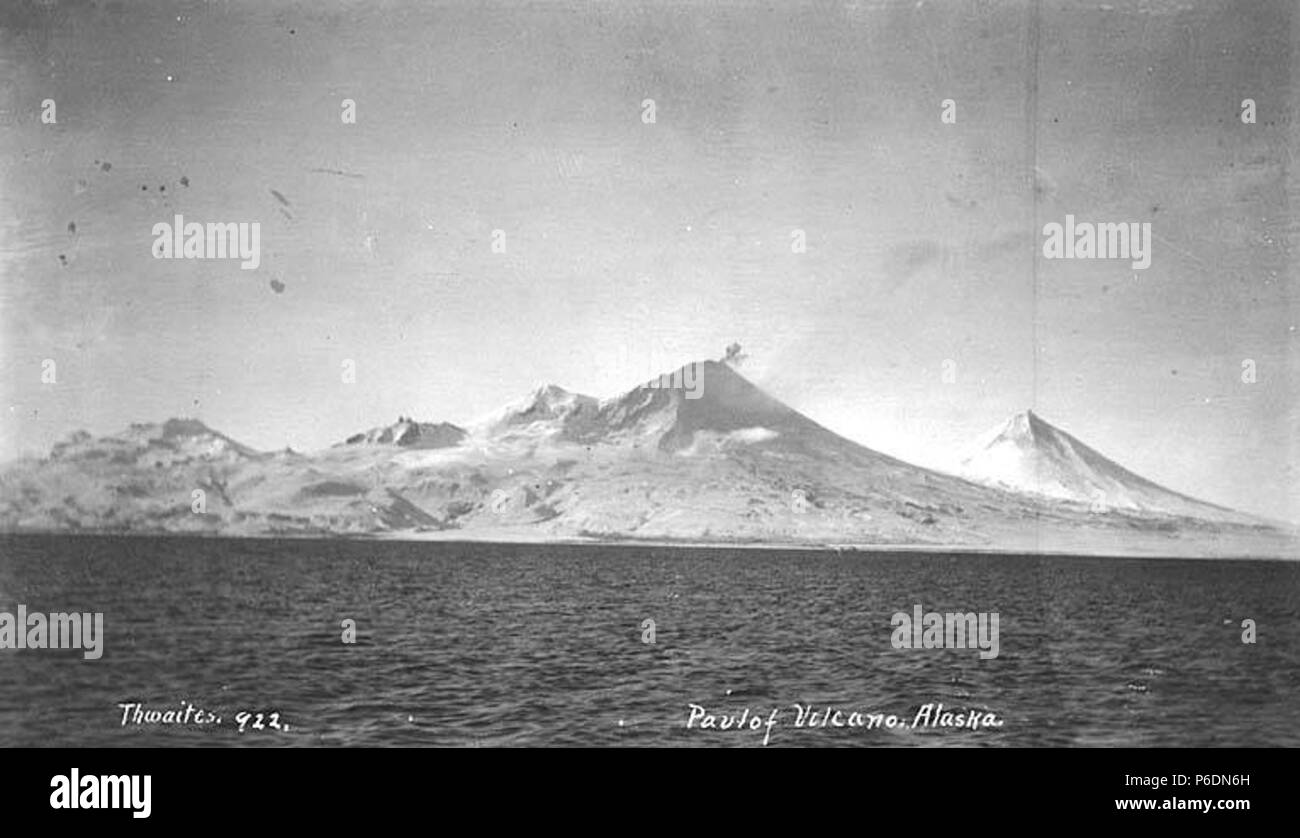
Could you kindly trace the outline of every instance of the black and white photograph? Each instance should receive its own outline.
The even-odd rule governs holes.
[[[1291,0],[872,0],[765,2],[761,0],[6,0],[0,10],[0,746],[12,748],[688,748],[1235,749],[1300,746],[1300,351],[1295,202],[1297,5]],[[94,776],[51,779],[49,808],[109,806]],[[1206,808],[1250,808],[1240,771],[1224,763]],[[1130,798],[1171,792],[1165,777],[1131,778]]]

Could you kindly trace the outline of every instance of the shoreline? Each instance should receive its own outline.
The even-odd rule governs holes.
[[[160,538],[267,541],[278,540],[367,543],[421,543],[455,545],[547,546],[653,548],[675,548],[693,550],[745,550],[874,555],[889,554],[930,554],[936,556],[999,556],[1019,558],[1084,558],[1126,560],[1137,559],[1300,562],[1300,542],[1291,542],[1295,552],[1290,555],[1243,550],[1190,553],[1184,549],[1156,549],[1157,545],[1148,543],[1135,550],[1035,549],[1008,544],[999,546],[954,544],[785,542],[765,541],[728,542],[687,539],[644,539],[577,537],[518,537],[521,533],[486,532],[476,535],[460,531],[444,531],[349,534],[337,533],[228,533],[161,531],[108,531],[0,530],[0,539],[34,537],[111,538],[156,539]],[[1170,548],[1187,547],[1191,545],[1168,544]]]

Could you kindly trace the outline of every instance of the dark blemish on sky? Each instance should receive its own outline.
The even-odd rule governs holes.
[[[101,171],[105,172],[109,172],[113,165],[109,162],[105,161],[100,163],[100,167]]]
[[[70,221],[67,226],[67,229],[70,234],[75,234],[77,229],[75,221]]]
[[[183,175],[180,179],[180,184],[184,187],[188,188],[189,184],[189,180],[187,176]]]
[[[65,254],[59,254],[58,256],[61,266],[67,267],[68,263],[67,258]]]
[[[290,203],[284,195],[274,189],[269,189],[270,193],[281,203],[286,206],[290,206]]]
[[[165,185],[160,185],[159,190],[160,192],[164,192],[167,190],[166,189]]]
[[[142,191],[147,191],[148,188],[147,185],[142,185],[141,187]]]
[[[312,168],[307,171],[314,173],[322,173],[357,179],[364,179],[365,175],[336,169],[324,168]]]
[[[283,293],[286,287],[285,284],[276,279],[270,279],[270,287],[278,294]]]

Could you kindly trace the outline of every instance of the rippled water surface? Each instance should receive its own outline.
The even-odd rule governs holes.
[[[106,638],[102,660],[87,661],[76,651],[0,650],[0,745],[762,745],[764,731],[686,729],[691,703],[716,713],[778,714],[771,745],[879,746],[900,745],[1300,745],[1300,565],[1274,562],[1042,558],[632,547],[0,536],[0,612],[102,611]],[[928,611],[998,611],[1000,655],[983,662],[974,650],[892,649],[890,616],[920,603]],[[896,716],[906,722],[892,729],[796,727],[795,703]],[[970,731],[910,726],[927,703],[997,715],[1003,727]],[[223,720],[218,724],[122,724],[122,703],[163,711],[193,705]],[[1255,619],[1259,642],[1243,645],[1241,622]],[[356,620],[357,643],[341,642],[346,619]],[[258,714],[289,729],[253,729]],[[642,642],[646,619],[654,620],[654,643]],[[251,713],[241,734],[234,719],[241,710]]]

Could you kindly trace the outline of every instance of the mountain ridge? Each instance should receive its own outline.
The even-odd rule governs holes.
[[[480,539],[510,541],[580,540],[809,546],[852,545],[1037,552],[1049,549],[1196,555],[1296,554],[1291,536],[1233,515],[1210,515],[1203,501],[1165,510],[1142,505],[1095,507],[1079,496],[1053,497],[916,466],[838,435],[762,390],[726,363],[704,360],[601,401],[551,384],[467,427],[402,418],[313,453],[259,453],[189,418],[134,426],[117,435],[95,438],[83,433],[55,446],[49,457],[0,471],[0,531],[179,532],[257,536],[288,535]],[[1125,491],[1169,492],[1114,463],[1027,411],[999,444],[1033,452],[1054,451],[1098,480],[1119,481]]]

